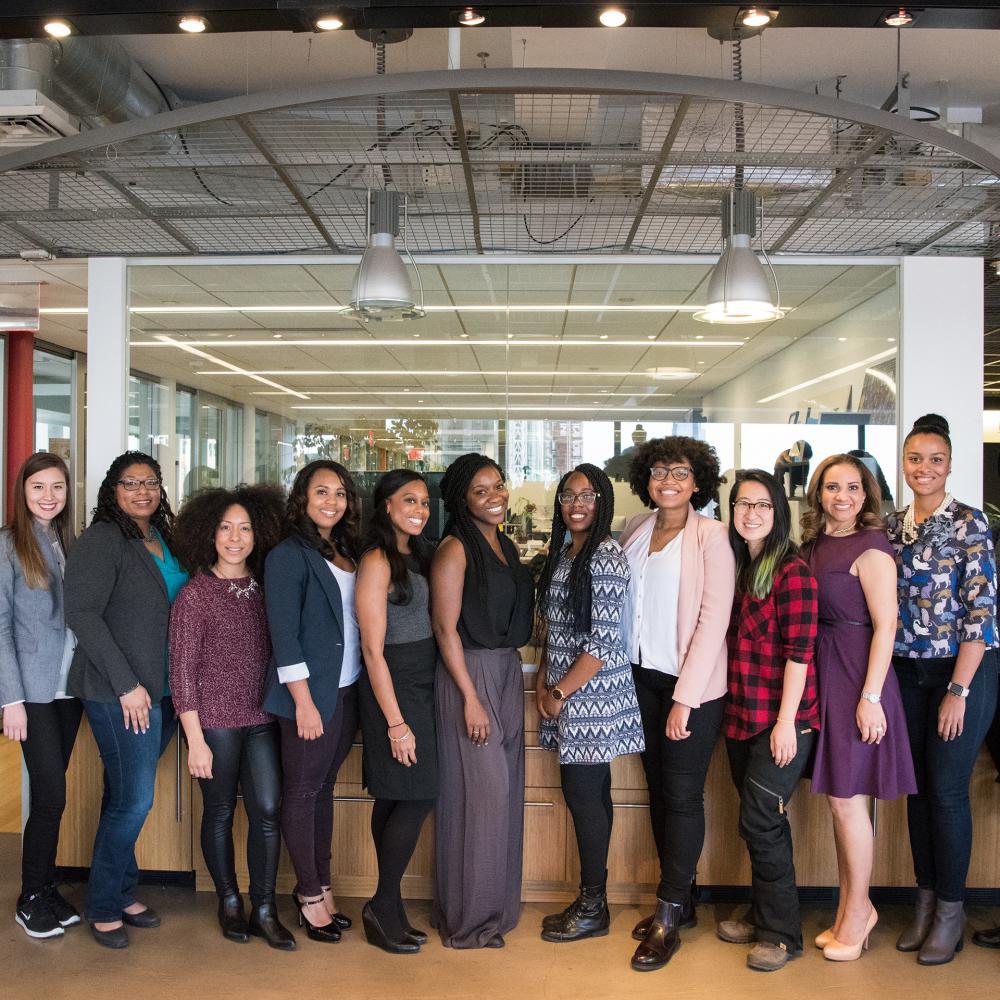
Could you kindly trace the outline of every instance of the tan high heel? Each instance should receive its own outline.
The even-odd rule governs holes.
[[[816,936],[814,940],[815,946],[819,949],[824,949],[827,945],[835,940],[834,928],[831,926]]]
[[[873,906],[870,913],[865,930],[861,939],[857,944],[849,945],[835,939],[826,945],[823,950],[824,958],[828,960],[842,962],[854,961],[860,958],[862,952],[869,949],[869,941],[871,932],[878,921],[878,915]]]

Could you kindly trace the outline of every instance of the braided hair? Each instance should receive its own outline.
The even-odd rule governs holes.
[[[575,632],[589,632],[591,625],[592,584],[591,559],[596,550],[610,535],[611,522],[614,515],[614,497],[612,484],[604,471],[589,463],[582,463],[564,475],[557,486],[548,556],[538,584],[539,611],[543,616],[548,604],[550,585],[562,553],[567,528],[558,496],[564,489],[569,479],[576,473],[582,474],[597,494],[594,518],[587,538],[572,562],[567,582]]]
[[[116,496],[116,488],[123,473],[129,466],[141,464],[149,466],[160,481],[159,505],[150,518],[150,523],[169,546],[172,534],[174,515],[170,507],[160,465],[153,457],[140,451],[127,451],[116,458],[108,469],[99,489],[96,504],[92,512],[92,523],[107,522],[116,524],[126,538],[142,539],[143,535],[133,519],[119,506]]]
[[[476,474],[484,468],[494,468],[501,478],[506,479],[503,469],[495,460],[479,453],[466,453],[453,461],[448,467],[441,480],[440,487],[445,510],[449,516],[444,528],[443,536],[454,535],[464,543],[467,559],[471,560],[473,575],[480,595],[485,601],[487,587],[485,558],[476,536],[481,534],[468,509],[466,496],[471,483]]]
[[[304,544],[319,551],[322,556],[329,561],[334,561],[337,552],[354,562],[358,556],[362,501],[357,487],[348,470],[338,462],[320,458],[309,463],[297,472],[287,499],[283,537],[296,537]],[[314,474],[322,470],[330,471],[340,479],[346,493],[347,506],[344,514],[332,528],[329,541],[325,539],[307,513],[309,485]]]
[[[391,592],[388,600],[394,605],[408,605],[412,597],[412,589],[406,560],[399,548],[395,531],[386,509],[386,504],[389,499],[409,484],[419,482],[426,486],[426,481],[420,473],[406,469],[394,469],[386,473],[380,480],[373,493],[373,513],[367,527],[362,548],[363,553],[374,550],[383,554],[389,564]],[[410,553],[416,561],[421,575],[428,578],[432,552],[431,544],[420,534],[410,538]]]

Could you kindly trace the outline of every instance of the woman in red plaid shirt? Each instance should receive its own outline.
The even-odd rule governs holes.
[[[746,958],[749,968],[774,972],[802,951],[802,932],[787,806],[808,762],[819,720],[814,654],[818,615],[818,586],[791,539],[790,506],[779,483],[765,470],[749,470],[739,474],[730,497],[730,541],[736,556],[737,584],[728,638],[728,691],[723,727],[732,776],[740,796],[740,833],[747,845],[752,867],[753,901],[745,919],[721,921],[717,929],[718,937],[731,943],[755,943]]]

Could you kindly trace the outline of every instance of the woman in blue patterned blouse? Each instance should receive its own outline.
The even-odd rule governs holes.
[[[917,952],[920,964],[944,964],[962,947],[965,918],[963,901],[971,851],[972,827],[969,786],[975,760],[993,716],[997,695],[997,673],[991,650],[997,645],[995,614],[996,577],[993,545],[987,520],[980,511],[953,499],[947,488],[952,450],[947,421],[934,413],[918,419],[903,443],[904,479],[915,496],[910,506],[889,519],[889,536],[897,556],[900,614],[892,661],[899,680],[918,786],[917,794],[908,796],[908,827],[918,892],[914,921],[899,937],[897,949]]]
[[[604,471],[584,463],[562,477],[558,485],[549,554],[539,584],[539,610],[547,629],[544,660],[536,679],[536,703],[542,717],[540,739],[542,747],[559,751],[561,787],[574,822],[581,863],[580,895],[562,912],[544,917],[541,937],[547,941],[562,942],[607,935],[610,923],[606,897],[607,861],[613,817],[610,762],[614,757],[644,750],[643,732],[628,656],[620,632],[621,614],[629,584],[629,565],[619,545],[610,536],[614,490]]]

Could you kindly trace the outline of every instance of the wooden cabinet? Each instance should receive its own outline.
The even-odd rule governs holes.
[[[159,761],[154,802],[137,844],[136,855],[141,870],[148,872],[192,872],[191,782],[186,765],[186,753],[176,734]],[[74,749],[67,777],[67,805],[62,823],[57,865],[70,868],[89,868],[103,791],[103,768],[96,744],[84,716]]]

